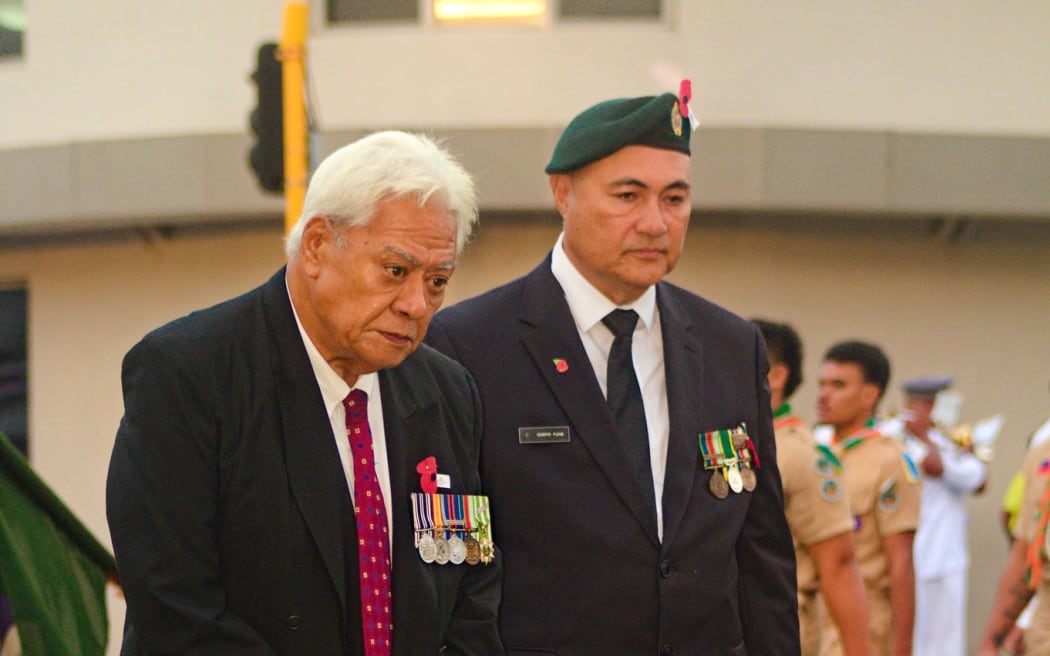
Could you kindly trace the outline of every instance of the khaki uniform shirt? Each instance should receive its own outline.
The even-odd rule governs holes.
[[[1046,544],[1046,532],[1038,532],[1038,514],[1041,510],[1040,503],[1050,484],[1050,441],[1046,441],[1031,449],[1026,456],[1022,469],[1025,484],[1023,500],[1014,529],[1015,538],[1027,540],[1030,545],[1037,541]],[[1050,565],[1044,557],[1041,577],[1037,586],[1036,593],[1040,600],[1032,616],[1030,625],[1025,635],[1027,653],[1034,654],[1050,653]]]
[[[867,593],[869,605],[869,624],[872,642],[872,654],[889,656],[893,650],[892,614],[890,605],[888,561],[882,545],[883,537],[916,530],[919,522],[921,487],[915,467],[906,458],[900,442],[869,429],[863,438],[847,439],[835,447],[844,468],[846,487],[855,524],[855,544],[857,560]],[[825,617],[821,652],[823,656],[842,654],[841,642],[833,624]]]
[[[785,502],[785,512],[793,537],[797,566],[799,602],[799,615],[803,656],[815,656],[819,654],[820,634],[820,616],[816,597],[819,583],[815,564],[808,551],[808,546],[852,531],[854,524],[838,463],[820,450],[811,432],[800,418],[789,416],[775,418],[774,426],[777,449],[777,462],[782,478]]]

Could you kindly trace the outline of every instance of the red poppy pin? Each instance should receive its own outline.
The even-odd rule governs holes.
[[[553,362],[558,373],[563,373],[568,372],[569,366],[566,360],[559,358],[554,358]]]
[[[421,474],[420,482],[422,490],[426,493],[433,494],[437,493],[437,472],[436,459],[433,455],[421,461],[417,464],[416,471]]]

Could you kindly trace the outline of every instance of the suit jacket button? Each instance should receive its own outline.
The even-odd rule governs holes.
[[[287,626],[290,630],[295,631],[301,627],[302,623],[301,617],[297,615],[291,615],[286,619]]]
[[[670,645],[664,645],[660,650],[660,656],[672,656],[674,651]]]
[[[668,560],[662,560],[659,567],[661,576],[664,578],[669,578],[671,574],[672,569],[671,564]],[[665,653],[662,650],[661,654]]]

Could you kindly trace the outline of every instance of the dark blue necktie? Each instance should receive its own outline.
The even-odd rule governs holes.
[[[641,392],[633,361],[632,350],[633,333],[639,318],[634,310],[615,309],[601,320],[613,333],[615,337],[609,356],[607,372],[607,402],[626,452],[635,470],[649,506],[655,510],[655,496],[650,457],[648,432]]]

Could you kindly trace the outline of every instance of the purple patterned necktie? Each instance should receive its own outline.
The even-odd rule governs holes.
[[[354,481],[353,496],[358,542],[362,628],[366,656],[387,656],[391,654],[392,617],[390,548],[388,538],[388,524],[385,506],[376,474],[372,435],[367,416],[367,393],[354,389],[344,401],[347,433],[353,459]]]

